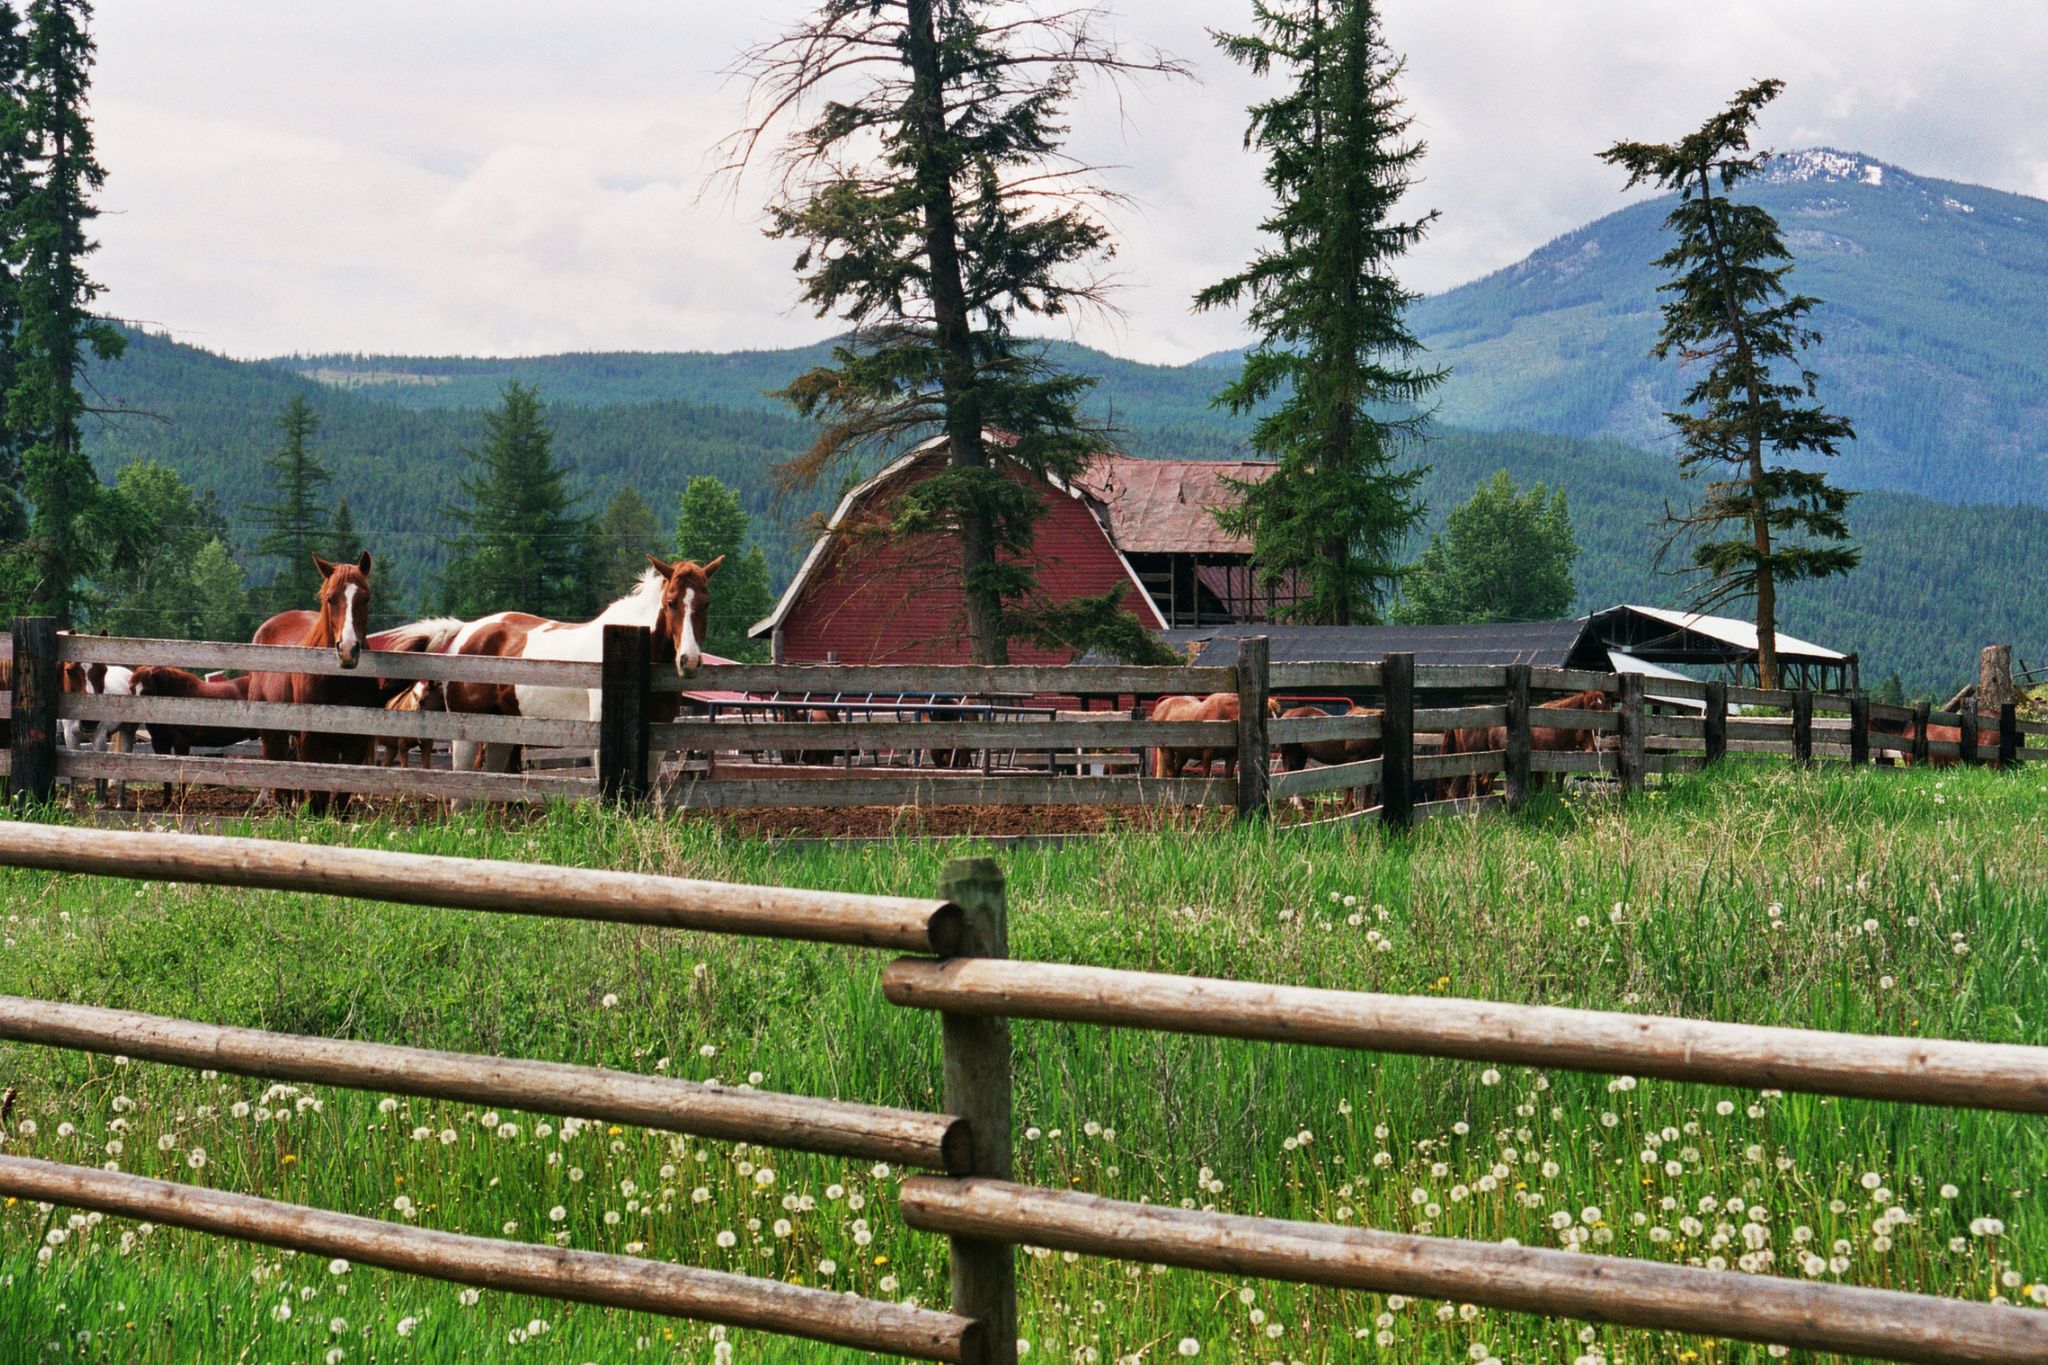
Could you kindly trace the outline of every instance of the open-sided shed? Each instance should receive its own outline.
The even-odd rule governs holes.
[[[1592,637],[1605,649],[1619,650],[1647,663],[1720,671],[1734,681],[1755,686],[1758,675],[1758,634],[1752,621],[1624,603],[1593,614],[1587,619]],[[1839,693],[1855,691],[1861,684],[1858,656],[1845,653],[1779,631],[1775,635],[1781,670],[1781,686]]]

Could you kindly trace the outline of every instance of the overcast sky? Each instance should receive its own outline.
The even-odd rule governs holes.
[[[100,0],[94,110],[108,179],[96,266],[110,311],[240,357],[331,350],[442,354],[768,347],[813,340],[833,329],[797,305],[788,246],[760,236],[761,182],[705,193],[710,148],[738,120],[744,89],[722,74],[742,46],[786,25],[803,7],[770,0],[346,0]],[[2034,0],[1689,0],[1385,0],[1388,39],[1409,59],[1404,91],[1430,150],[1412,205],[1443,216],[1405,271],[1412,286],[1437,291],[1511,263],[1548,239],[1619,206],[1619,176],[1593,156],[1617,137],[1668,138],[1693,126],[1748,79],[1775,74],[1790,84],[1764,124],[1770,146],[1834,145],[1929,174],[2048,197],[2048,5]],[[1257,161],[1242,150],[1243,109],[1261,87],[1215,54],[1204,29],[1242,25],[1248,0],[1119,0],[1114,30],[1187,60],[1196,79],[1141,85],[1119,106],[1098,95],[1075,111],[1075,146],[1135,201],[1115,216],[1123,318],[1084,321],[1078,339],[1142,359],[1177,362],[1242,340],[1237,318],[1188,313],[1187,297],[1247,258],[1266,204]]]

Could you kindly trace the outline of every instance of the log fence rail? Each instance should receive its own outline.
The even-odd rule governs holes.
[[[2048,1357],[2048,1313],[1959,1299],[1753,1275],[1731,1294],[1729,1273],[1659,1262],[1158,1206],[1018,1183],[1012,1168],[1011,1017],[1492,1062],[2048,1115],[2048,1047],[1857,1035],[1484,1001],[1367,994],[1010,959],[1002,874],[989,859],[949,863],[935,898],[843,894],[192,835],[114,833],[0,821],[0,865],[779,936],[906,951],[882,972],[886,1000],[940,1017],[944,1115],[711,1086],[596,1068],[265,1032],[75,1004],[0,997],[0,1038],[33,1045],[122,1053],[145,1061],[609,1120],[922,1169],[899,1190],[906,1225],[951,1239],[952,1305],[941,1311],[662,1262],[458,1234],[18,1155],[0,1155],[0,1194],[129,1217],[467,1284],[782,1333],[881,1353],[975,1365],[1013,1365],[1018,1356],[1017,1246],[1354,1290],[1420,1295],[1517,1311],[1904,1360],[2022,1361]]]

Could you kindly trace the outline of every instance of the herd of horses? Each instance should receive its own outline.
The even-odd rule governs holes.
[[[233,676],[205,676],[163,665],[63,664],[59,685],[64,691],[119,696],[202,698],[229,701],[596,720],[599,694],[596,689],[390,679],[357,672],[364,651],[593,662],[601,660],[604,626],[619,624],[649,629],[656,657],[668,660],[686,677],[699,669],[709,609],[709,581],[724,560],[667,562],[655,556],[632,589],[587,623],[565,623],[518,611],[499,612],[471,621],[439,616],[375,633],[369,631],[374,557],[366,551],[353,563],[312,557],[321,582],[314,607],[277,613],[257,628],[252,643],[333,651],[341,672],[256,671]],[[265,727],[260,708],[250,707],[235,724],[65,722],[65,745],[119,746],[144,725],[155,753],[182,756],[194,749],[257,740],[263,760],[331,764],[365,764],[380,741],[374,735]],[[457,741],[452,752],[457,769],[501,772],[509,768],[516,746]],[[677,693],[652,698],[653,720],[673,720],[681,702]],[[384,739],[384,761],[404,764],[414,740]],[[307,802],[315,815],[347,802],[348,795],[313,792]],[[12,663],[0,660],[0,691],[12,689]],[[265,791],[266,802],[282,794]]]
[[[723,560],[669,562],[654,556],[634,587],[589,622],[566,623],[519,611],[497,612],[472,621],[440,616],[373,633],[369,629],[373,559],[367,551],[354,562],[333,563],[314,555],[321,583],[314,606],[275,614],[256,630],[253,643],[334,651],[340,672],[257,671],[234,676],[203,676],[174,667],[64,663],[62,690],[84,693],[586,720],[598,719],[599,692],[587,687],[388,679],[357,671],[364,650],[584,662],[601,660],[604,627],[625,624],[650,631],[652,655],[691,677],[702,664],[712,578]],[[145,724],[155,753],[176,756],[256,739],[265,760],[358,765],[377,757],[404,767],[422,740],[264,727],[261,707],[248,707],[230,724],[64,722],[66,745],[119,746]],[[1376,737],[1285,741],[1278,746],[1278,772],[1382,758],[1383,741]],[[1235,743],[1211,748],[1154,747],[1150,752],[1153,777],[1235,775]],[[1240,702],[1235,692],[1159,698],[1150,714],[1157,721],[1238,721]],[[1417,750],[1453,755],[1504,751],[1508,735],[1504,725],[1416,735]],[[1530,728],[1533,751],[1599,752],[1612,738],[1598,730],[1536,724]],[[455,740],[451,760],[457,771],[506,772],[519,751],[510,743]],[[1352,703],[1341,709],[1270,702],[1274,719],[1377,716],[1379,711]],[[1606,692],[1590,690],[1542,703],[1532,710],[1607,711],[1613,706]],[[1436,794],[1452,798],[1485,796],[1493,790],[1494,774],[1443,778]],[[650,720],[673,722],[683,703],[679,692],[653,695]],[[1916,740],[1916,721],[1873,721],[1873,729],[1909,746]],[[1927,739],[1953,745],[1961,737],[1956,727],[1928,725]],[[316,815],[335,804],[332,794],[315,791],[308,802]],[[831,753],[796,750],[784,760],[830,762]],[[0,690],[11,690],[11,664],[0,659]],[[943,767],[961,755],[933,751]],[[7,721],[0,717],[0,744],[7,743]],[[832,720],[830,712],[817,711],[809,719]]]

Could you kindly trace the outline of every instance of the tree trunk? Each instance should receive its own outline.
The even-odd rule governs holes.
[[[907,47],[913,81],[911,121],[918,139],[917,190],[922,208],[936,346],[938,350],[950,463],[955,469],[988,469],[990,459],[984,442],[951,179],[937,147],[947,137],[939,44],[934,23],[933,0],[908,0],[906,10]],[[995,664],[1007,661],[1001,626],[1002,604],[998,594],[975,587],[975,579],[996,566],[995,530],[986,511],[972,505],[958,508],[963,597],[973,663]]]
[[[1975,708],[1980,715],[1998,716],[2003,706],[2015,699],[2012,671],[2012,646],[2007,644],[1985,646],[1980,653],[1980,675],[1976,691]]]

